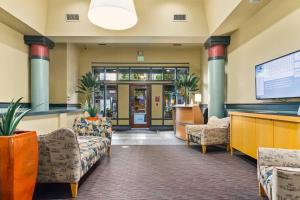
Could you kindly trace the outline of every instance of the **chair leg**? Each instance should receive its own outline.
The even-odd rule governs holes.
[[[228,144],[226,145],[227,151],[228,152],[230,152],[230,144]]]
[[[234,148],[230,147],[230,153],[233,157],[234,152]]]
[[[205,154],[206,154],[207,146],[205,145],[201,145],[202,149],[202,153]]]
[[[78,189],[78,183],[70,183],[71,189],[72,198],[76,198],[77,197]]]
[[[190,142],[188,134],[187,137],[187,145],[190,146]]]
[[[266,195],[266,194],[263,187],[259,181],[259,194],[261,197],[265,197]]]
[[[111,146],[109,146],[107,152],[108,157],[111,157]]]

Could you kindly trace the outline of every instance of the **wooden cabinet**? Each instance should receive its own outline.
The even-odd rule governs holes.
[[[274,146],[279,148],[283,148],[300,149],[300,140],[299,123],[295,123],[286,121],[275,121],[274,124]]]
[[[248,155],[254,158],[257,158],[257,151],[258,147],[270,147],[279,148],[296,149],[300,149],[300,118],[296,116],[273,115],[269,114],[246,113],[242,112],[231,112],[230,115],[231,121],[230,140],[230,144],[232,151],[235,149]]]
[[[185,130],[185,126],[191,124],[203,124],[203,115],[198,105],[177,105],[172,108],[176,110],[175,111],[174,117],[175,117],[174,121],[175,121],[174,125],[175,129],[175,136],[183,140],[187,140],[187,135]]]
[[[264,119],[256,118],[255,121],[255,127],[257,146],[260,147],[274,147],[273,136],[273,120],[269,119]]]

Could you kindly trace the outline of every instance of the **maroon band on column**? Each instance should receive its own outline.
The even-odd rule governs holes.
[[[225,45],[221,44],[215,44],[217,45],[213,45],[208,48],[208,54],[209,58],[224,58],[225,56]]]
[[[31,48],[30,53],[31,58],[38,58],[45,59],[49,59],[49,51],[47,46],[39,44],[31,44]]]

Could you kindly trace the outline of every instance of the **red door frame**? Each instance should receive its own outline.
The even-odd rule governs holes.
[[[130,124],[131,128],[149,128],[150,126],[151,107],[151,88],[149,84],[130,84],[130,95],[129,97],[130,101],[129,105],[130,105],[129,111],[130,109]],[[138,88],[145,89],[146,89],[147,95],[147,99],[146,107],[147,105],[146,112],[146,124],[134,124],[134,114],[133,110],[134,102],[134,89],[140,89]]]

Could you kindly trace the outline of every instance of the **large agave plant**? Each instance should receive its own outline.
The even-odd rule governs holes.
[[[3,114],[0,118],[0,136],[9,136],[14,134],[17,126],[22,119],[30,110],[30,109],[23,111],[19,110],[21,109],[20,101],[23,99],[21,98],[19,98],[16,102],[12,102],[15,100],[12,100],[8,108],[7,112]]]
[[[81,94],[84,96],[84,102],[83,104],[87,103],[87,107],[91,107],[93,103],[92,102],[92,97],[95,91],[96,91],[101,88],[102,83],[99,79],[98,77],[93,75],[92,72],[88,72],[80,78],[80,82],[78,86],[78,91],[75,92]]]
[[[175,82],[175,86],[177,91],[181,93],[181,94],[184,98],[185,103],[188,104],[189,102],[189,95],[193,92],[195,92],[199,90],[198,85],[198,83],[200,79],[197,75],[193,73],[194,74],[188,75],[179,75],[178,79]]]

